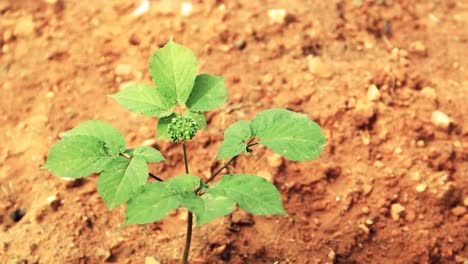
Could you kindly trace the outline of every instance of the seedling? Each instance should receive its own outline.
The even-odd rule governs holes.
[[[182,206],[188,209],[187,235],[182,263],[188,263],[192,229],[193,213],[196,217],[196,225],[200,225],[208,223],[218,217],[228,215],[236,208],[236,204],[242,209],[257,215],[286,215],[279,192],[274,185],[261,177],[250,174],[224,174],[218,182],[211,184],[214,179],[244,152],[250,154],[259,144],[268,148],[290,160],[299,161],[315,159],[322,151],[326,141],[320,127],[305,115],[282,109],[269,109],[258,114],[250,121],[238,121],[227,128],[216,159],[227,159],[226,163],[205,180],[189,173],[189,164],[186,151],[186,144],[196,136],[197,131],[207,128],[204,112],[215,109],[224,103],[227,98],[224,78],[208,74],[197,75],[196,60],[190,49],[169,41],[165,46],[153,54],[149,63],[149,70],[156,87],[145,84],[135,84],[113,95],[114,99],[127,109],[147,116],[159,118],[157,125],[157,139],[171,141],[182,146],[185,169],[185,174],[164,180],[150,173],[147,164],[166,160],[159,151],[151,147],[143,146],[128,150],[123,136],[109,124],[98,120],[87,121],[64,133],[60,141],[54,144],[43,167],[56,175],[63,177],[79,178],[94,174],[100,174],[97,184],[97,190],[109,209],[113,209],[123,204],[127,204],[124,226],[131,224],[149,224],[167,217],[170,211]]]

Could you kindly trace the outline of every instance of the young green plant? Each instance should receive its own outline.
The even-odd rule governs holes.
[[[231,125],[225,130],[224,139],[218,152],[217,159],[227,159],[226,163],[205,180],[189,173],[189,162],[187,157],[186,144],[195,137],[198,130],[208,128],[204,113],[214,109],[225,103],[227,96],[224,78],[208,74],[197,74],[196,59],[191,50],[169,40],[165,46],[154,53],[149,62],[149,72],[156,86],[145,84],[135,84],[113,95],[114,99],[127,109],[147,116],[159,118],[156,129],[158,140],[169,140],[182,146],[185,170],[185,174],[169,178],[164,180],[148,171],[148,164],[166,160],[158,150],[145,146],[128,149],[122,134],[106,122],[95,120],[85,122],[62,134],[61,140],[53,144],[43,168],[58,176],[76,178],[86,177],[91,174],[99,174],[97,185],[98,192],[109,209],[113,209],[123,204],[127,204],[124,225],[153,223],[167,217],[170,211],[182,206],[188,209],[187,234],[182,263],[188,263],[194,214],[198,226],[231,213],[238,206],[242,209],[257,215],[286,215],[279,192],[274,185],[261,177],[250,174],[227,174],[222,176],[218,182],[210,184],[219,175],[243,153],[251,153],[254,146],[262,145],[290,160],[297,161],[312,160],[321,153],[326,142],[321,128],[305,115],[282,109],[269,109],[259,113],[251,121],[241,120]]]

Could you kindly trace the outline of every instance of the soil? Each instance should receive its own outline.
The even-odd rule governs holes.
[[[325,151],[317,160],[299,163],[285,160],[257,145],[252,156],[240,158],[228,171],[255,173],[270,179],[280,189],[288,216],[253,216],[240,211],[194,230],[191,263],[468,263],[468,257],[468,22],[468,1],[418,1],[402,0],[308,1],[298,0],[276,1],[193,1],[192,11],[186,3],[182,16],[180,1],[149,1],[149,11],[134,15],[141,0],[89,1],[39,0],[33,1],[2,0],[0,4],[0,109],[1,113],[0,192],[0,263],[158,263],[179,263],[184,241],[186,212],[182,209],[172,212],[168,219],[154,224],[121,228],[125,207],[108,211],[96,191],[96,175],[77,181],[64,180],[40,169],[52,144],[58,140],[61,133],[88,119],[99,119],[112,123],[125,135],[129,146],[152,145],[162,150],[168,162],[151,165],[152,172],[165,179],[183,173],[182,148],[163,142],[154,142],[156,120],[127,112],[108,96],[132,82],[151,82],[147,69],[149,56],[171,38],[193,50],[199,60],[199,71],[225,76],[230,100],[221,109],[208,113],[209,128],[188,145],[191,172],[205,178],[223,163],[214,160],[224,128],[240,119],[251,119],[259,111],[273,107],[282,107],[305,113],[322,126],[328,141]]]

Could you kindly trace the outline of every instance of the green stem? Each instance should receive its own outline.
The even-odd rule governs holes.
[[[187,264],[189,255],[191,240],[192,234],[193,216],[193,215],[189,210],[188,215],[187,230],[185,246],[182,260],[182,264]],[[188,160],[186,151],[186,147],[185,142],[182,143],[183,148],[183,152],[185,167],[185,171],[187,175],[189,172],[188,164]]]
[[[186,146],[185,143],[186,142],[182,143],[183,149],[183,153],[185,166],[185,170],[186,174],[189,174],[188,161],[186,150]]]

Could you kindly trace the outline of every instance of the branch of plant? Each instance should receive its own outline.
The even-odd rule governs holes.
[[[233,157],[221,167],[212,174],[205,182],[205,184],[207,184],[215,179],[216,176],[218,175],[226,168],[231,164],[238,158],[240,154],[237,155]],[[252,146],[259,144],[257,143],[251,143],[253,142],[255,138],[251,138],[247,143],[247,145],[246,149],[247,149]],[[195,191],[197,192],[199,191],[201,187],[200,187]]]
[[[149,176],[158,181],[162,182],[163,180],[150,172],[149,171]]]

